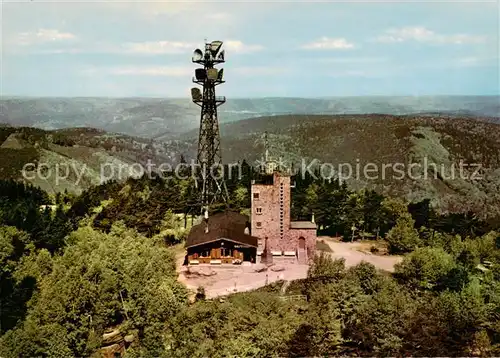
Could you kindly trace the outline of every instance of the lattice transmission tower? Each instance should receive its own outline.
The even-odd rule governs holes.
[[[191,89],[191,93],[193,102],[201,107],[201,112],[197,159],[198,169],[197,182],[201,182],[199,186],[200,192],[200,199],[203,211],[207,211],[209,206],[216,201],[228,202],[228,194],[224,179],[221,155],[219,127],[217,109],[220,105],[224,104],[226,100],[224,96],[216,96],[215,91],[216,86],[225,82],[223,79],[223,69],[218,70],[214,66],[225,62],[224,57],[225,51],[221,49],[223,43],[220,41],[214,41],[210,43],[205,43],[205,47],[204,51],[197,49],[193,52],[192,62],[203,66],[203,68],[196,68],[193,82],[202,86],[202,91],[196,87]]]

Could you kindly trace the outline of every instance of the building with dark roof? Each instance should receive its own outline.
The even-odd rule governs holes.
[[[193,226],[186,241],[187,257],[187,263],[191,265],[207,263],[208,264],[229,264],[240,263],[243,261],[255,262],[257,258],[256,254],[258,243],[258,238],[249,234],[251,225],[247,216],[232,211],[228,211],[212,215],[199,224]]]

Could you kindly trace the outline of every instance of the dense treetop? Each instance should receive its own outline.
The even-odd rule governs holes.
[[[0,181],[0,237],[1,321],[0,356],[5,357],[32,356],[91,356],[104,344],[103,333],[115,328],[134,338],[126,352],[129,357],[280,356],[313,356],[352,355],[491,356],[500,355],[500,219],[482,220],[473,213],[437,213],[427,200],[412,204],[367,190],[355,191],[337,181],[325,181],[306,176],[295,178],[296,186],[293,193],[292,214],[295,219],[308,218],[314,212],[320,233],[342,236],[345,241],[369,239],[386,240],[390,251],[405,256],[392,275],[380,272],[368,262],[346,269],[343,259],[334,261],[325,253],[318,255],[310,267],[307,279],[292,282],[284,294],[276,283],[252,292],[232,295],[221,300],[205,300],[201,288],[194,303],[189,303],[187,289],[176,280],[174,245],[182,243],[194,217],[200,213],[193,180],[130,179],[123,183],[112,181],[89,189],[77,196],[69,193],[50,195],[32,186],[12,181]],[[228,181],[231,207],[246,212],[249,206],[249,186],[256,173],[246,164],[242,178]],[[304,298],[297,301],[285,298],[298,295]]]

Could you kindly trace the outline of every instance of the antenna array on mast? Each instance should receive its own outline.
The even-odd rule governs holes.
[[[201,172],[201,185],[198,186],[201,190],[200,200],[202,205],[202,210],[208,210],[209,205],[220,199],[224,202],[228,203],[228,193],[224,180],[220,144],[220,138],[217,108],[226,102],[225,96],[215,96],[215,87],[225,82],[223,79],[223,69],[217,69],[214,66],[225,62],[225,51],[221,49],[223,41],[213,41],[209,43],[205,41],[205,50],[197,49],[193,52],[192,62],[204,66],[195,70],[195,76],[192,82],[202,86],[202,91],[198,88],[192,88],[191,93],[193,102],[201,107],[201,112],[197,159],[197,163]]]

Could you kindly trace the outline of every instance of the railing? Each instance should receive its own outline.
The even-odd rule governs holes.
[[[192,78],[192,82],[195,83],[203,85],[205,81],[205,79],[197,79],[197,78],[193,76]],[[222,79],[219,79],[211,80],[207,78],[209,80],[215,84],[221,84],[226,82]]]
[[[226,97],[224,96],[216,96],[215,99],[216,102],[219,103],[225,103],[226,101]],[[192,98],[192,101],[195,103],[200,103],[204,101],[204,98],[202,97],[195,97],[197,98]]]

